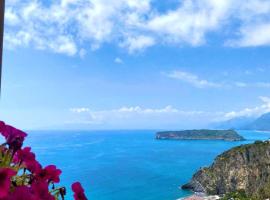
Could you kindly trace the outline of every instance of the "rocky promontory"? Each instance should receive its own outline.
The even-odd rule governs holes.
[[[216,140],[235,141],[240,141],[245,139],[236,132],[237,131],[231,130],[214,130],[202,129],[200,130],[193,130],[173,131],[169,131],[157,132],[156,135],[156,139],[163,140],[211,140]]]
[[[253,144],[242,145],[231,149],[223,153],[216,158],[213,164],[209,167],[202,168],[194,174],[190,182],[182,186],[182,189],[188,189],[210,195],[222,195],[239,191],[243,192],[252,199],[257,199],[262,200],[270,197],[270,141],[258,141]]]

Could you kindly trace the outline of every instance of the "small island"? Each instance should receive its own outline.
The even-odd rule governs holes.
[[[156,135],[156,139],[161,140],[215,140],[234,141],[239,141],[246,140],[241,136],[234,130],[214,130],[202,129],[200,130],[193,130],[173,131],[167,131],[157,132]]]

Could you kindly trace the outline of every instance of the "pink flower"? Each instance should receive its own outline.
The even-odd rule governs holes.
[[[30,162],[34,160],[35,160],[35,154],[31,152],[31,147],[25,147],[25,148],[18,150],[14,157],[14,161],[17,163],[21,163],[20,164],[23,162],[25,163]]]
[[[34,174],[38,174],[42,169],[42,166],[41,165],[38,161],[34,160],[36,161],[28,162],[27,165],[27,169]]]
[[[9,147],[11,149],[15,152],[21,148],[23,144],[24,139],[27,135],[26,133],[13,127],[9,125],[6,125],[4,122],[0,121],[0,131],[3,136],[4,136]]]
[[[58,170],[55,165],[50,165],[48,166],[47,166],[43,169],[38,172],[37,177],[37,179],[49,181],[48,182],[58,183],[60,182],[60,178],[59,177],[62,172],[59,168]]]
[[[5,125],[6,126],[4,122],[2,121],[0,121],[0,130],[1,134],[5,129]]]
[[[36,183],[32,183],[31,188],[33,193],[35,197],[35,200],[55,200],[54,196],[52,196],[49,192],[48,188],[48,184],[45,182],[34,182]]]
[[[13,159],[14,162],[18,164],[23,164],[30,172],[34,173],[41,169],[41,165],[37,162],[35,158],[35,154],[31,152],[31,148],[30,147],[26,147],[23,149],[21,149],[17,151]]]
[[[0,198],[3,198],[7,196],[9,192],[11,181],[12,176],[16,175],[16,171],[13,170],[9,168],[0,168]]]
[[[75,200],[87,200],[87,199],[84,193],[84,190],[79,182],[76,182],[72,184],[72,191],[74,192],[74,196],[73,194]]]
[[[49,192],[48,188],[48,184],[44,182],[36,182],[31,185],[31,187],[23,186],[19,186],[14,188],[16,189],[12,192],[10,192],[7,197],[0,200],[55,200],[54,196],[52,196]]]
[[[16,177],[17,172],[11,168],[5,167],[0,167],[0,200],[54,200],[60,197],[63,199],[66,193],[65,187],[58,188],[54,190],[50,191],[48,190],[52,183],[54,189],[54,183],[59,183],[60,179],[61,170],[57,169],[55,165],[50,165],[43,168],[36,159],[34,154],[29,146],[22,149],[23,142],[27,134],[11,126],[5,124],[4,122],[0,121],[0,133],[4,136],[6,140],[5,144],[0,146],[0,154],[8,157],[8,161],[3,164],[9,164],[16,169],[21,170],[21,169],[28,170],[28,172],[23,174],[19,173]],[[74,193],[74,200],[87,200],[82,187],[80,183],[77,182],[72,185],[72,189]],[[30,177],[22,182],[20,176],[26,176]],[[12,152],[12,162],[9,161]]]
[[[8,197],[4,200],[19,200],[17,199],[22,200],[40,200],[36,198],[35,198],[34,194],[31,191],[29,187],[25,186],[18,186],[20,187],[16,187],[14,191],[8,195]]]

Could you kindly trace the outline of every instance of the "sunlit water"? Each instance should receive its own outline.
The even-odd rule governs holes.
[[[232,147],[245,143],[250,143],[256,140],[260,139],[264,140],[270,138],[270,133],[257,132],[253,131],[240,131],[240,134],[246,137],[247,141],[241,142],[207,141],[193,141],[189,140],[179,141],[161,141],[155,140],[155,131],[93,131],[89,132],[75,131],[37,131],[30,132],[25,145],[30,145],[43,165],[51,164],[55,164],[64,171],[61,177],[61,184],[68,187],[68,194],[67,199],[70,200],[72,195],[69,187],[73,181],[80,181],[84,187],[90,200],[175,200],[179,198],[191,194],[178,188],[179,186],[187,182],[191,177],[194,172],[202,166],[209,165],[218,154]]]

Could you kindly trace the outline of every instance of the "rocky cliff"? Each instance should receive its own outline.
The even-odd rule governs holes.
[[[243,191],[250,196],[255,196],[264,195],[264,198],[260,197],[256,199],[263,199],[270,196],[270,142],[268,141],[263,142],[259,141],[253,144],[243,145],[232,149],[223,153],[216,158],[213,164],[209,167],[203,168],[194,174],[192,180],[187,184],[182,186],[183,189],[190,189],[196,192],[201,192],[212,195],[216,195],[225,194],[237,191]]]

